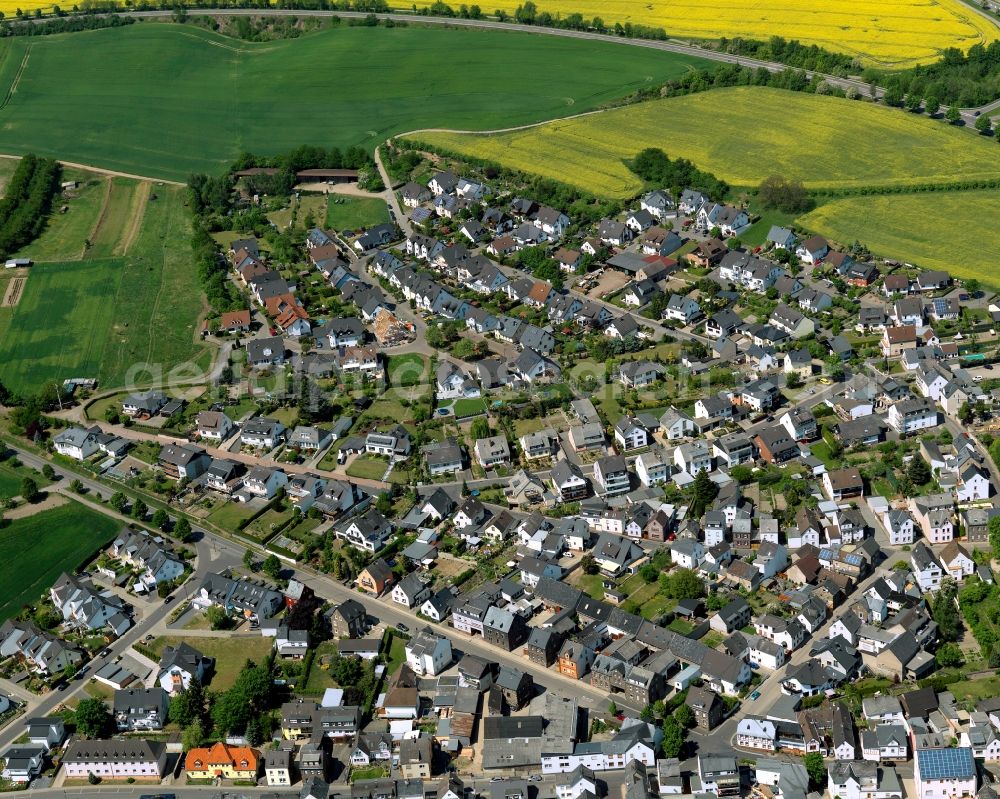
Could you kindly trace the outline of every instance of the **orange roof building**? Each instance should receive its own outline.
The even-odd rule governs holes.
[[[185,756],[185,772],[189,779],[211,779],[220,777],[226,779],[256,779],[259,769],[260,753],[253,748],[232,746],[219,742],[210,747],[200,747],[189,750]]]
[[[229,330],[248,329],[251,323],[251,315],[249,310],[242,310],[224,313],[221,316],[220,328],[224,330]]]

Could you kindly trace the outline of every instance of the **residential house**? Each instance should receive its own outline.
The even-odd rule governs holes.
[[[394,583],[394,576],[391,568],[384,559],[378,557],[360,572],[354,583],[363,591],[378,596],[384,593],[386,589]]]
[[[184,769],[188,779],[207,779],[256,780],[260,767],[260,754],[258,750],[243,746],[233,746],[220,742],[210,747],[196,747],[185,752]]]
[[[101,780],[118,780],[135,779],[159,781],[164,775],[166,760],[166,745],[162,742],[137,739],[91,740],[76,739],[71,743],[62,757],[62,765],[66,777],[70,779],[89,778],[91,774]]]
[[[445,636],[436,635],[429,627],[425,627],[406,643],[405,650],[407,665],[419,676],[436,676],[450,666],[453,658],[450,639]]]

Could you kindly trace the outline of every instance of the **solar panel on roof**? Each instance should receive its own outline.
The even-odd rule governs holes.
[[[921,780],[933,780],[965,778],[975,775],[975,768],[971,748],[967,747],[955,747],[957,748],[927,749],[917,751],[919,773]]]

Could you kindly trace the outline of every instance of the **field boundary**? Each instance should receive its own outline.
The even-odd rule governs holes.
[[[25,46],[25,52],[20,65],[16,74],[2,101],[0,101],[0,110],[4,110],[9,103],[18,86],[27,65],[31,50],[31,45],[30,43]]]
[[[185,182],[162,178],[158,178],[149,176],[108,169],[94,165],[55,159],[63,166],[93,173],[97,175],[113,177],[119,177],[167,185],[183,187],[188,186]],[[20,160],[22,155],[10,153],[0,153],[0,158],[15,160]]]

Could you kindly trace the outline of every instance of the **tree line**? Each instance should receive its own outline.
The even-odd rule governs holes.
[[[887,72],[869,68],[862,73],[864,80],[885,86],[889,104],[901,104],[903,98],[916,98],[915,108],[919,108],[921,100],[928,113],[934,113],[942,106],[977,107],[1000,97],[1000,41],[993,41],[987,46],[975,44],[965,53],[956,48],[947,48],[939,61],[900,72]],[[899,101],[889,103],[889,98]]]
[[[31,153],[21,159],[7,187],[4,197],[0,202],[0,257],[7,257],[29,243],[44,230],[55,194],[59,191],[60,165],[54,159],[41,159]]]
[[[18,22],[4,21],[0,22],[0,37],[31,36],[44,36],[62,33],[120,27],[134,24],[136,20],[130,17],[117,15],[99,16],[87,14],[68,16],[55,5],[54,9],[55,17],[40,22]],[[0,12],[0,20],[4,19]]]
[[[628,167],[647,183],[670,188],[676,196],[683,188],[692,188],[714,198],[724,198],[729,192],[729,185],[712,174],[699,169],[691,162],[685,158],[670,159],[661,148],[646,148],[637,154]]]
[[[766,42],[752,39],[723,37],[719,40],[718,47],[722,52],[785,64],[792,67],[844,77],[858,73],[861,67],[858,61],[853,57],[828,51],[815,45],[806,45],[796,40],[787,40],[780,36],[772,36]]]

